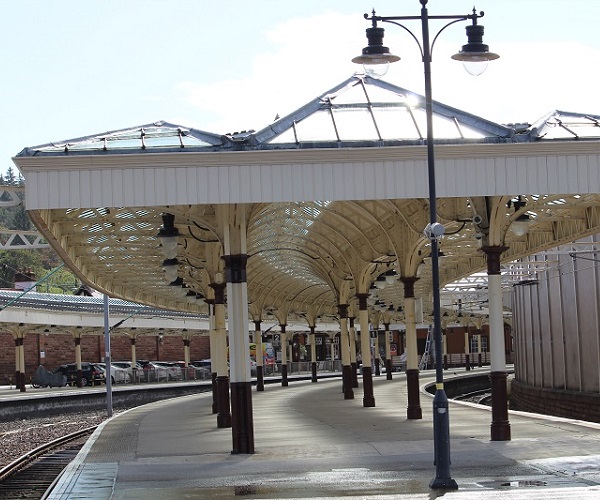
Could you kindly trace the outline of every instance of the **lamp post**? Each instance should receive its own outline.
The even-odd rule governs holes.
[[[386,73],[388,63],[399,61],[399,57],[390,53],[388,48],[383,45],[384,29],[377,26],[377,22],[385,22],[397,25],[407,31],[416,42],[421,51],[424,68],[425,98],[427,138],[426,144],[427,149],[429,209],[430,220],[424,232],[431,243],[432,278],[434,333],[436,366],[436,390],[433,403],[434,459],[436,474],[428,486],[433,489],[457,489],[458,485],[450,474],[450,447],[448,402],[444,387],[443,373],[439,268],[438,244],[444,233],[444,226],[437,221],[435,170],[434,154],[431,76],[431,55],[435,42],[442,31],[455,23],[471,20],[472,24],[466,27],[468,42],[452,59],[463,61],[468,72],[474,75],[480,74],[484,71],[488,61],[498,59],[498,55],[490,52],[487,45],[482,42],[483,26],[477,24],[477,20],[483,16],[483,12],[478,14],[475,9],[469,15],[443,15],[429,16],[427,6],[428,0],[420,0],[421,12],[419,16],[377,16],[373,10],[372,16],[365,14],[365,19],[372,21],[372,26],[366,30],[369,44],[363,50],[361,55],[354,58],[353,62],[365,65],[365,73],[375,76],[381,76]],[[399,21],[421,20],[422,44],[409,29]],[[431,42],[429,32],[429,19],[450,21],[440,29]]]

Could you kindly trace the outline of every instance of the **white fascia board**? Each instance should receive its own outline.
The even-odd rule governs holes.
[[[21,157],[13,158],[27,181],[27,210],[63,208],[93,208],[103,206],[155,206],[193,204],[264,203],[313,200],[330,201],[378,199],[428,198],[427,153],[424,146],[399,147],[188,153],[153,153],[97,156],[37,157]],[[600,141],[565,141],[529,143],[452,145],[438,145],[435,149],[436,188],[438,197],[512,195],[516,193],[551,193],[572,194],[600,192]]]

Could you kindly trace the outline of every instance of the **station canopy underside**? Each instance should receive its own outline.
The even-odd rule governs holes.
[[[380,80],[357,74],[294,112],[261,129],[219,135],[162,122],[24,149],[14,160],[26,180],[27,207],[38,229],[84,282],[111,296],[159,308],[206,313],[206,299],[214,296],[210,286],[223,271],[224,223],[233,216],[243,218],[247,231],[247,275],[250,318],[290,324],[329,322],[338,315],[338,303],[350,303],[352,313],[357,311],[356,294],[370,291],[380,302],[372,309],[389,323],[401,322],[405,287],[399,278],[417,277],[415,295],[422,297],[426,317],[431,308],[431,272],[429,242],[422,232],[429,221],[425,143],[425,104],[422,96]],[[487,269],[482,246],[504,246],[502,260],[506,263],[600,231],[600,116],[554,111],[536,123],[500,125],[434,101],[433,107],[437,176],[437,216],[447,232],[441,241],[440,280],[443,286]],[[177,249],[177,280],[166,280],[159,232],[164,223],[163,214],[170,214],[179,233]],[[516,218],[529,218],[529,232],[518,236],[509,229]],[[390,282],[383,288],[370,288],[380,276]],[[468,280],[460,293],[469,290]]]

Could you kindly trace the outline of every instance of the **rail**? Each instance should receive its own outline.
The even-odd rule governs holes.
[[[24,454],[1,469],[0,470],[0,484],[4,483],[7,479],[17,473],[29,464],[41,456],[48,453],[48,452],[86,435],[91,435],[98,426],[94,426],[85,429],[79,430],[51,441],[35,448]]]

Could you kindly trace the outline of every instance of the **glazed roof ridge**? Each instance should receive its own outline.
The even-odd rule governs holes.
[[[219,134],[161,121],[24,148],[17,156],[84,154],[120,154],[149,152],[222,151],[269,148],[290,149],[299,148],[377,146],[422,143],[424,139],[424,126],[415,118],[416,112],[424,114],[425,98],[421,95],[399,86],[362,74],[355,74],[288,114],[257,131],[252,129],[231,133]],[[542,139],[578,139],[582,137],[600,137],[600,128],[576,133],[567,127],[562,127],[561,134],[548,135],[549,129],[558,125],[561,117],[571,120],[585,120],[578,127],[587,124],[593,126],[600,124],[600,116],[596,115],[558,111],[553,111],[532,124],[501,124],[433,100],[432,107],[434,118],[447,122],[450,135],[445,136],[436,129],[436,143],[457,143],[466,141],[531,142]],[[387,130],[385,138],[379,129],[386,123],[373,125],[377,110],[401,110],[413,128]],[[303,121],[324,111],[335,128],[335,136],[331,136],[331,124],[319,122],[328,126],[329,138],[321,129],[309,127],[311,136],[299,136],[296,129]],[[352,130],[353,122],[343,122],[352,116],[355,121],[359,112],[361,121],[369,112],[372,119],[359,122],[369,126],[372,137],[361,138],[356,134],[367,132]],[[364,101],[344,101],[355,89],[362,89]],[[350,136],[338,133],[339,125],[353,132]],[[381,101],[373,101],[376,95]]]

